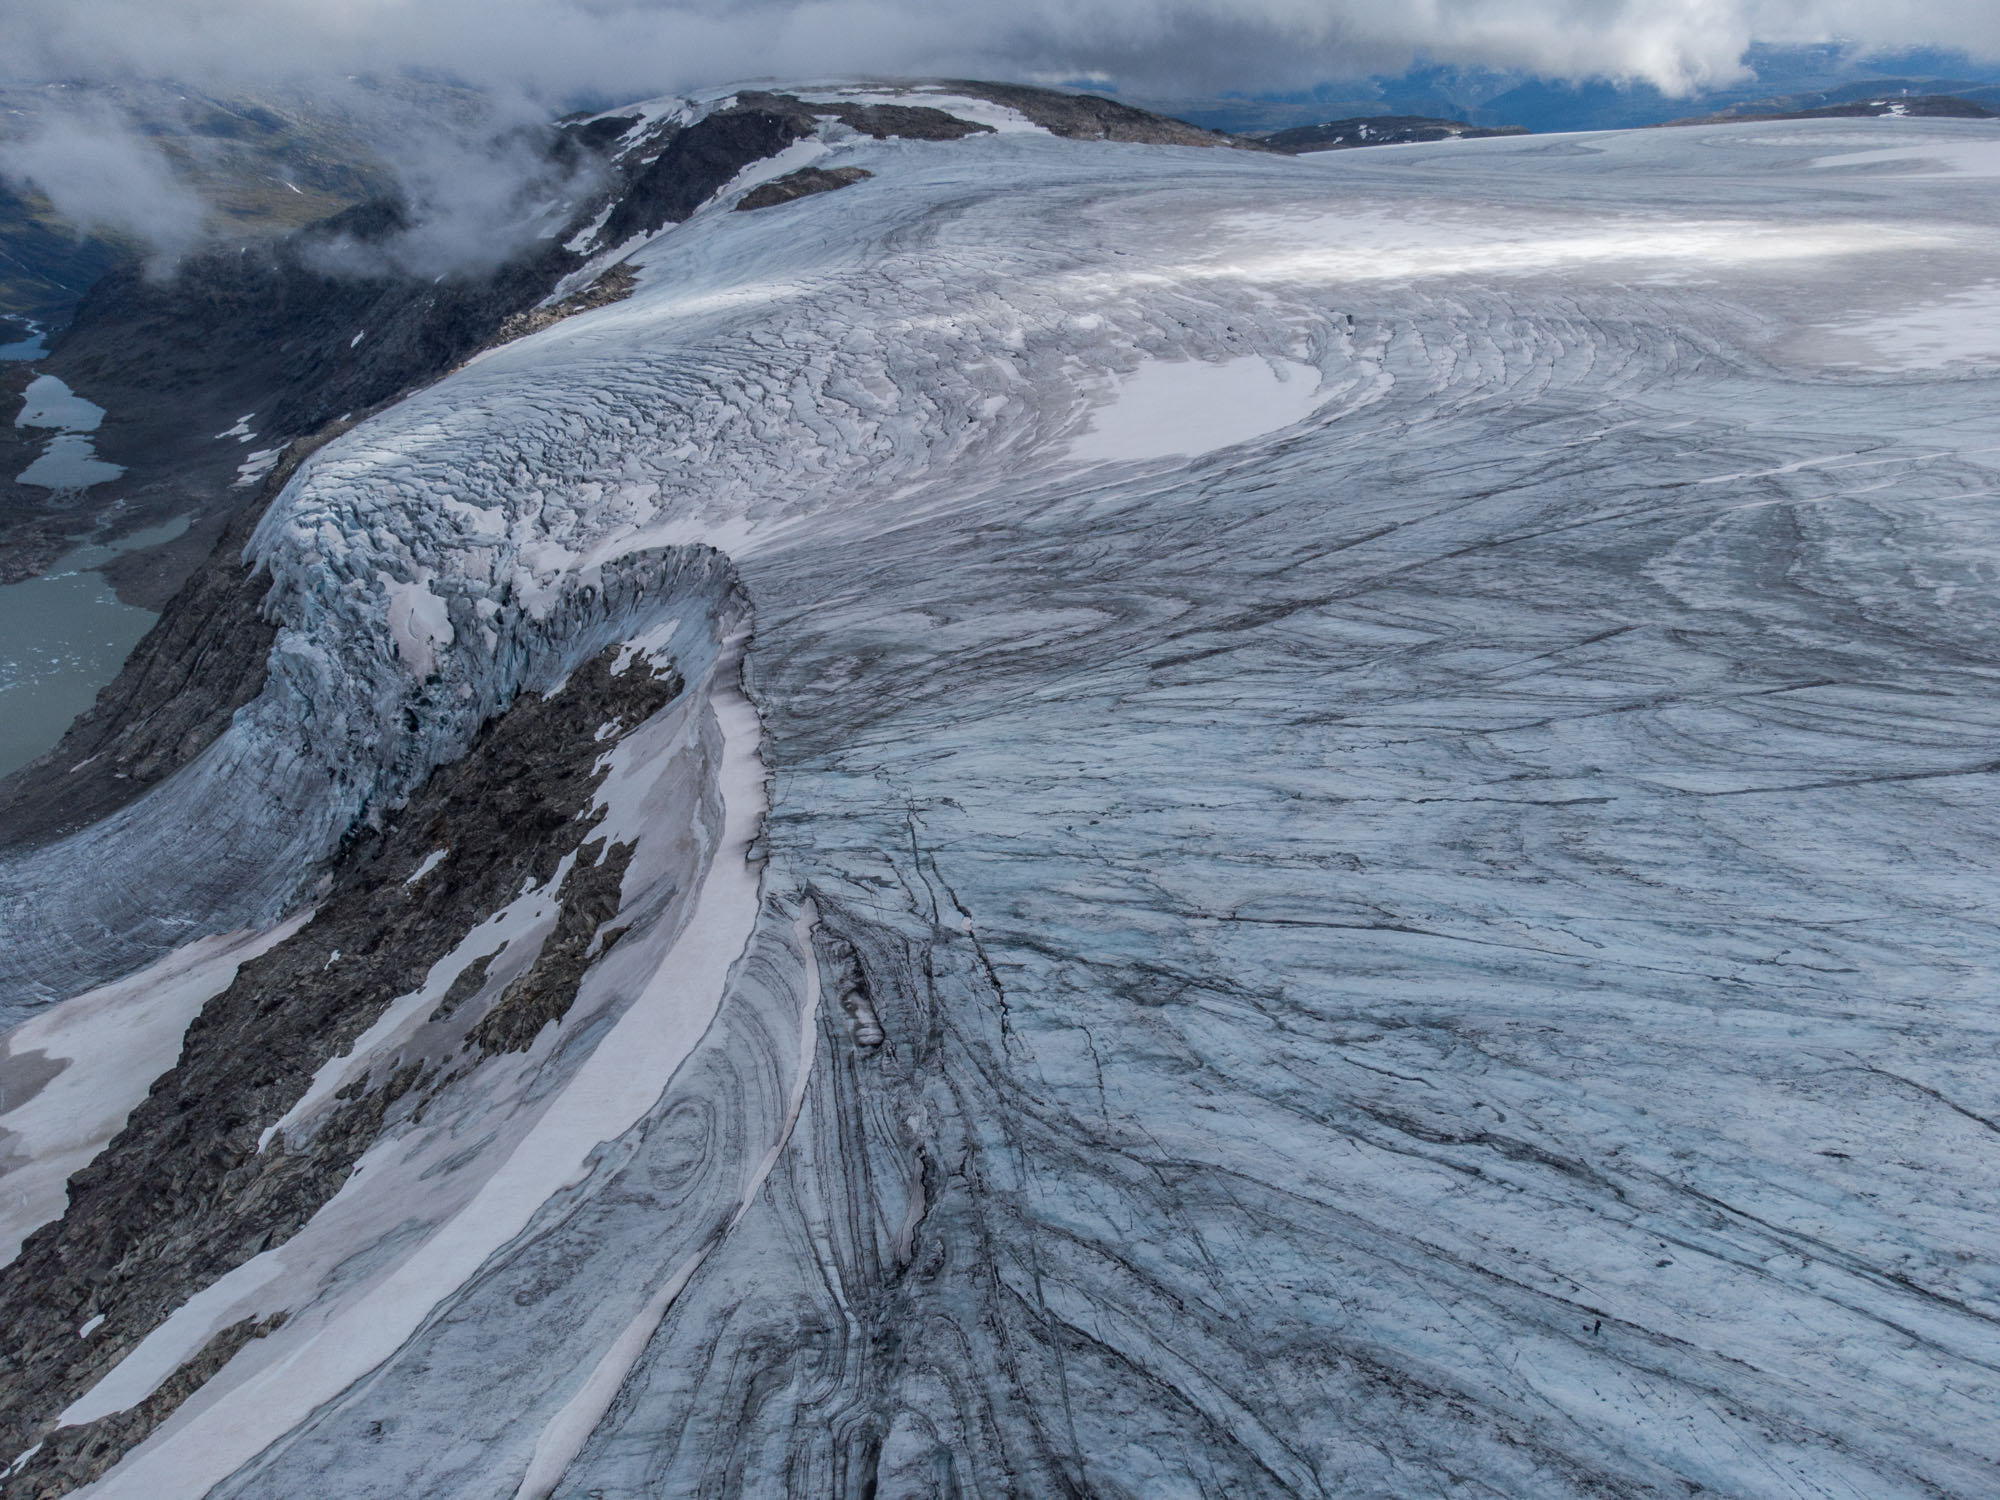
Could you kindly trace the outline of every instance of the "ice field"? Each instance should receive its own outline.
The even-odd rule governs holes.
[[[873,172],[854,187],[747,214],[732,195],[637,245],[638,293],[482,356],[309,460],[253,538],[281,630],[266,691],[203,758],[103,825],[0,866],[4,1002],[73,1058],[62,1087],[0,1124],[68,1171],[144,1097],[165,1043],[124,1037],[106,989],[161,964],[156,1030],[221,988],[353,819],[401,798],[519,691],[547,692],[608,644],[679,667],[688,691],[611,754],[606,827],[637,843],[612,948],[532,1050],[489,1057],[379,1141],[316,1217],[179,1308],[81,1401],[75,1419],[133,1406],[219,1328],[286,1312],[94,1486],[102,1497],[850,1495],[1967,1497],[2000,1494],[2000,385],[2000,125],[1885,118],[1451,142],[1301,157],[1063,140],[1023,128],[938,143],[831,136],[813,161]],[[259,1141],[280,1151],[339,1090],[420,1045],[425,1015],[475,958],[545,941],[555,881],[490,914]],[[7,1237],[61,1212],[45,1162]]]

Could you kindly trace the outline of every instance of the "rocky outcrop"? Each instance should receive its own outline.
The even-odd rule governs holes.
[[[86,1423],[59,1428],[42,1441],[4,1482],[5,1492],[35,1500],[51,1500],[103,1475],[176,1410],[253,1339],[266,1337],[287,1321],[282,1311],[263,1319],[242,1319],[217,1333],[192,1357],[177,1367],[153,1392],[135,1406]]]
[[[1099,95],[1062,92],[1024,85],[952,80],[947,87],[1011,108],[1055,135],[1071,139],[1114,141],[1187,146],[1229,146],[1261,150],[1259,143],[1144,110]]]
[[[636,234],[655,232],[668,224],[682,222],[745,167],[815,133],[823,119],[831,119],[870,137],[950,140],[992,131],[990,126],[963,120],[942,109],[913,105],[861,104],[844,100],[803,100],[795,95],[753,91],[741,91],[731,107],[706,114],[701,120],[675,132],[652,162],[639,172],[599,233],[599,244],[617,245]]]
[[[495,347],[532,334],[574,315],[623,300],[631,295],[637,283],[637,274],[630,265],[622,262],[610,267],[581,290],[555,302],[512,315],[506,320],[486,347]]]
[[[653,232],[686,219],[745,166],[772,155],[812,133],[814,121],[801,109],[741,107],[713,113],[674,134],[660,154],[636,176],[631,186],[610,215],[600,234],[600,243],[618,245],[634,235]]]
[[[856,167],[821,169],[808,167],[785,175],[753,188],[736,205],[738,211],[754,211],[849,186],[874,175],[865,169]]]

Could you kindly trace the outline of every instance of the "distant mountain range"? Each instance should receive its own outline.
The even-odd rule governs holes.
[[[1240,92],[1207,96],[1132,95],[1130,101],[1217,129],[1258,136],[1331,121],[1383,116],[1419,116],[1483,127],[1521,126],[1536,133],[1624,128],[1670,123],[1728,112],[1733,116],[1773,115],[1862,102],[1875,98],[1952,96],[2000,110],[2000,66],[1949,53],[1923,51],[1861,59],[1831,47],[1755,48],[1744,59],[1752,75],[1740,83],[1674,97],[1644,83],[1568,82],[1494,70],[1420,67],[1402,75],[1333,81],[1305,91]]]
[[[2000,87],[1974,90],[1969,96],[1946,93],[1915,94],[1905,91],[1865,90],[1866,97],[1827,103],[1825,94],[1806,94],[1741,103],[1710,114],[1667,122],[1671,124],[1706,124],[1751,119],[1872,118],[1890,116],[1981,119],[1994,117],[1995,111],[1988,103],[2000,104]]]

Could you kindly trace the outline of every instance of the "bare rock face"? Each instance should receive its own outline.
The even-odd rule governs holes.
[[[622,300],[630,296],[636,285],[636,274],[629,265],[619,263],[608,268],[582,289],[554,302],[512,315],[501,326],[487,347],[495,347],[549,327],[565,318]]]
[[[874,175],[864,168],[848,167],[829,170],[804,168],[755,187],[738,202],[737,211],[751,211],[775,206],[801,198],[846,187]]]
[[[1078,140],[1096,140],[1203,147],[1224,146],[1259,149],[1256,142],[1200,127],[1097,95],[1063,92],[1018,85],[956,80],[951,87],[1018,111],[1028,120],[1058,136]]]
[[[639,173],[606,222],[600,238],[606,244],[620,244],[634,235],[655,232],[668,224],[682,222],[748,164],[776,154],[786,146],[811,134],[815,124],[808,112],[773,99],[774,108],[754,103],[712,113],[692,125],[674,133],[658,156]]]

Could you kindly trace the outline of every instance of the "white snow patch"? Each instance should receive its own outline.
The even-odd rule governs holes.
[[[566,856],[548,883],[536,886],[469,933],[450,953],[433,964],[420,988],[393,1001],[346,1052],[322,1064],[305,1091],[280,1119],[259,1133],[258,1151],[263,1152],[275,1138],[304,1125],[344,1088],[367,1074],[382,1055],[400,1045],[425,1021],[455,981],[473,962],[511,945],[532,941],[537,947],[560,910],[554,897],[576,856]],[[426,859],[426,867],[445,856],[442,850]]]
[[[828,154],[830,148],[826,142],[814,136],[793,143],[771,156],[750,164],[741,169],[732,180],[713,194],[704,208],[725,203],[732,203],[753,188],[811,164]]]
[[[69,1064],[24,1101],[0,1114],[0,1128],[13,1134],[12,1156],[20,1162],[0,1173],[0,1265],[14,1259],[25,1236],[64,1212],[68,1178],[94,1158],[124,1125],[131,1110],[143,1101],[153,1080],[175,1066],[186,1029],[206,1002],[231,984],[241,965],[295,934],[311,917],[310,910],[262,932],[243,931],[204,938],[175,950],[145,970],[73,998],[30,1019],[4,1038],[4,1056],[13,1060],[37,1053]]]
[[[77,1331],[80,1338],[87,1338],[99,1328],[106,1320],[105,1315],[101,1313],[93,1316],[80,1326]]]
[[[608,1348],[584,1383],[540,1434],[527,1471],[517,1490],[515,1500],[546,1500],[599,1424],[678,1295],[728,1231],[683,1260]],[[748,1211],[790,1139],[799,1118],[816,1053],[816,1028],[821,999],[818,966],[812,957],[811,934],[817,922],[817,910],[808,899],[793,922],[794,942],[807,957],[804,966],[806,994],[802,1010],[799,1054],[787,1121],[756,1171],[750,1174],[730,1226],[731,1231]]]
[[[1895,370],[1987,363],[2000,360],[2000,281],[1987,281],[1950,297],[1891,314],[1863,314],[1842,322],[1821,325],[1822,331],[1870,345],[1872,358],[1834,361],[1863,368]]]
[[[419,678],[428,677],[434,668],[436,650],[450,645],[456,637],[448,617],[446,601],[430,590],[430,569],[419,569],[415,582],[402,582],[385,573],[378,574],[388,595],[387,622],[399,656]]]
[[[1899,162],[1917,163],[1929,169],[1897,175],[1919,178],[1951,177],[1972,178],[2000,178],[2000,140],[1952,140],[1921,137],[1895,146],[1817,158],[1811,164],[1812,168],[1860,167]]]
[[[1321,373],[1311,365],[1246,356],[1219,363],[1149,360],[1121,382],[1111,402],[1093,412],[1091,429],[1073,443],[1068,456],[1075,462],[1128,461],[1204,454],[1285,428],[1305,418],[1319,401]]]
[[[591,223],[579,231],[563,247],[575,255],[588,253],[620,200],[614,198],[608,202]]]
[[[363,341],[366,336],[366,330],[364,329],[357,332],[350,341],[350,349],[357,347]]]
[[[447,856],[449,851],[445,848],[440,848],[428,854],[418,867],[404,882],[405,886],[413,885],[420,881],[440,864]]]
[[[276,1252],[267,1252],[234,1269],[184,1303],[102,1379],[60,1415],[61,1425],[80,1425],[136,1405],[203,1346],[221,1325],[217,1318],[245,1296],[269,1284],[283,1269]]]
[[[601,249],[582,265],[562,278],[538,306],[544,308],[556,306],[583,288],[594,282],[609,268],[624,261],[655,237],[641,229],[613,247]],[[468,365],[476,364],[510,347],[505,344],[482,350],[467,361]]]
[[[229,429],[215,435],[216,440],[233,439],[246,442],[255,437],[248,425],[255,415],[254,411],[243,414]]]
[[[284,449],[274,448],[252,451],[238,469],[238,476],[231,486],[237,488],[246,487],[260,480],[275,467]]]
[[[682,622],[676,617],[667,620],[661,624],[623,643],[610,670],[611,676],[622,676],[636,657],[654,662],[667,660],[666,654]]]

